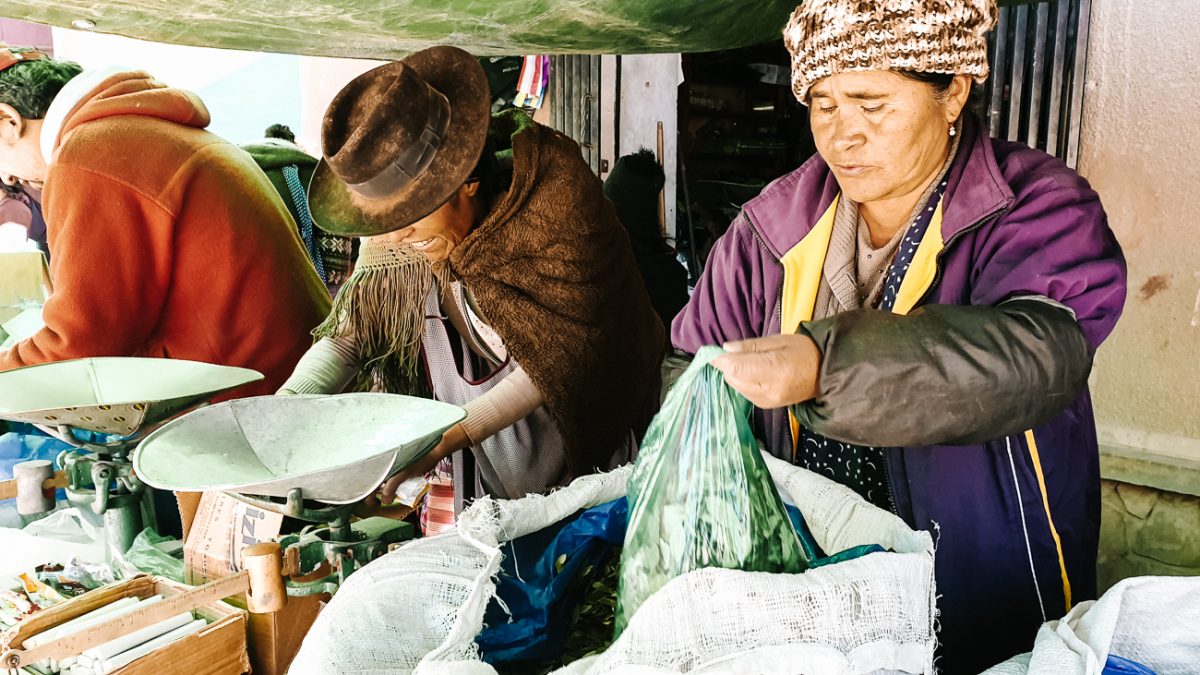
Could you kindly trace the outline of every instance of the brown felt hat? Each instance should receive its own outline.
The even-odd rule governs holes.
[[[328,232],[348,236],[372,236],[403,228],[439,209],[470,176],[483,150],[490,120],[490,96],[487,78],[477,59],[462,49],[440,45],[415,53],[403,60],[378,67],[355,78],[339,92],[328,107],[322,122],[322,158],[309,185],[309,208],[317,225]]]

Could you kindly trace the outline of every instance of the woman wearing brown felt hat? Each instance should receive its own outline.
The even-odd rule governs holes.
[[[630,244],[610,202],[573,141],[513,110],[491,116],[487,78],[474,56],[454,47],[434,47],[370,71],[349,83],[330,104],[323,123],[323,157],[310,186],[310,208],[318,225],[332,233],[367,237],[354,275],[340,294],[330,318],[317,332],[321,337],[280,393],[337,393],[359,373],[367,370],[377,388],[399,393],[419,393],[468,408],[467,420],[450,430],[427,458],[388,481],[382,492],[386,503],[402,480],[433,470],[438,463],[469,447],[476,477],[454,486],[461,496],[477,487],[494,496],[513,498],[561,486],[576,477],[628,461],[659,401],[659,369],[666,341],[637,270]]]

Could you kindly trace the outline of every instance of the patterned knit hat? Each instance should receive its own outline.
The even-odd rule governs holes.
[[[794,11],[783,35],[785,44],[792,56],[792,89],[798,100],[805,104],[810,87],[823,78],[842,72],[877,70],[897,70],[971,75],[981,84],[989,74],[986,34],[996,23],[997,10],[995,0],[804,0]]]

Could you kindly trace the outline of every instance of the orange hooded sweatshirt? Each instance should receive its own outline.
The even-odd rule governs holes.
[[[329,297],[306,254],[281,198],[248,154],[204,129],[211,117],[196,95],[162,85],[143,72],[119,72],[104,79],[67,112],[51,156],[42,200],[52,259],[53,292],[44,308],[45,329],[0,354],[0,371],[28,365],[93,356],[146,356],[185,359],[254,369],[265,374],[265,381],[241,388],[224,398],[272,393],[282,384],[311,343],[310,330],[322,321],[329,309]]]

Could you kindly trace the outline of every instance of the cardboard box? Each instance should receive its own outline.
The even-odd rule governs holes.
[[[120,675],[239,675],[250,671],[250,661],[247,650],[247,613],[223,602],[217,602],[195,609],[196,614],[211,622],[204,629],[147,655],[113,672]],[[0,636],[0,643],[5,649],[20,648],[25,640],[46,630],[125,597],[146,598],[158,593],[167,598],[190,590],[185,586],[159,577],[137,576],[125,581],[92,591],[35,614]]]
[[[302,643],[329,595],[289,598],[284,609],[274,613],[248,614],[249,653],[254,675],[285,675]]]
[[[174,492],[181,520],[182,532],[181,540],[186,542],[193,522],[197,513],[202,495],[200,492]]]
[[[0,323],[4,323],[16,317],[28,306],[44,304],[52,289],[49,273],[44,255],[36,251],[0,253]]]
[[[200,584],[210,580],[228,576],[241,570],[241,551],[249,545],[270,541],[278,537],[284,516],[256,508],[223,493],[214,491],[203,493],[189,526],[184,550],[185,580],[191,584]]]
[[[201,496],[192,518],[184,511],[186,499],[180,494],[181,513],[188,531],[184,550],[185,578],[191,583],[199,583],[231,575],[241,570],[243,549],[249,545],[273,540],[279,535],[284,516],[256,508],[220,492],[207,492]],[[248,615],[249,647],[250,659],[255,675],[284,675],[299,649],[300,645],[328,596],[315,596],[302,598],[289,598],[286,607],[278,612]],[[245,608],[244,597],[230,601]]]

